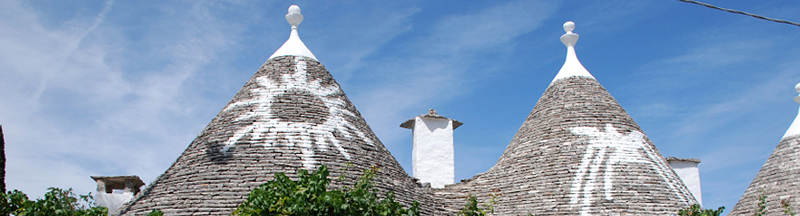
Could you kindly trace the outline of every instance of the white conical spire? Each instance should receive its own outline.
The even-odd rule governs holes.
[[[572,32],[575,27],[575,22],[569,21],[562,26],[566,32],[560,39],[567,47],[567,54],[565,62],[554,79],[551,84],[560,79],[575,76],[579,76],[586,77],[594,79],[594,78],[584,67],[580,62],[576,56],[574,47],[578,40],[579,35]]]
[[[799,108],[798,115],[793,122],[783,137],[784,138],[785,138],[796,135],[800,135],[800,110]],[[800,104],[800,95],[795,97],[794,96],[794,101]],[[800,93],[800,83],[799,83],[795,86],[795,90],[799,93]]]
[[[303,20],[303,16],[300,9],[298,5],[291,5],[288,10],[288,14],[286,15],[286,19],[292,27],[291,33],[289,38],[275,53],[271,55],[269,59],[280,56],[292,55],[297,56],[302,56],[309,57],[317,61],[317,59],[314,55],[305,45],[299,37],[297,27]]]

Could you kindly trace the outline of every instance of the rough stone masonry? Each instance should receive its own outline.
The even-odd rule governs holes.
[[[484,173],[477,175],[470,180],[447,186],[441,190],[435,190],[435,195],[443,197],[448,209],[457,209],[467,194],[477,195],[482,203],[494,197],[497,202],[495,212],[499,215],[520,215],[530,213],[536,215],[670,215],[696,201],[654,146],[633,120],[607,91],[592,77],[573,76],[557,80],[545,91],[495,166]]]
[[[334,179],[341,175],[359,176],[362,171],[374,165],[381,168],[374,185],[382,192],[394,191],[398,201],[409,204],[413,199],[419,201],[425,214],[429,215],[441,208],[431,197],[429,188],[422,187],[407,174],[373,133],[359,113],[326,69],[316,60],[299,56],[279,56],[266,62],[189,146],[165,173],[160,176],[128,204],[122,208],[121,215],[136,215],[145,214],[153,209],[160,209],[168,215],[228,215],[245,200],[248,193],[259,185],[271,180],[276,172],[284,172],[292,178],[298,169],[315,169],[320,165],[327,165]],[[353,183],[333,181],[334,188]]]

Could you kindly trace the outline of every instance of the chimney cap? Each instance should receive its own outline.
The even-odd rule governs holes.
[[[698,163],[698,165],[701,161],[700,159],[690,158],[682,158],[672,157],[673,156],[665,158],[668,162],[676,161],[679,162],[689,162]]]
[[[453,122],[453,128],[454,130],[462,125],[463,125],[463,123],[457,120],[448,118],[437,114],[436,110],[434,109],[429,109],[428,113],[421,115],[417,116],[417,117],[428,118],[445,119],[452,120]],[[414,121],[416,117],[405,120],[400,126],[400,127],[409,129],[413,129]]]
[[[129,175],[125,176],[90,176],[93,180],[98,181],[102,181],[106,183],[106,187],[109,187],[115,189],[124,189],[124,184],[126,180],[133,180],[134,182],[134,186],[138,188],[139,187],[143,186],[146,184],[136,175]]]

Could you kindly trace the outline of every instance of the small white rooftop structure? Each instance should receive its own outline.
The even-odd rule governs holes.
[[[701,184],[698,165],[701,161],[698,159],[689,158],[685,158],[667,157],[666,159],[672,168],[681,179],[690,191],[700,205],[702,205],[702,195]]]
[[[300,9],[298,5],[291,5],[288,10],[288,14],[285,16],[287,21],[292,27],[291,33],[289,39],[274,53],[268,58],[271,59],[280,56],[292,55],[297,56],[303,56],[311,58],[317,60],[313,53],[309,50],[299,37],[297,29],[298,25],[303,21],[303,16]]]
[[[566,33],[560,38],[567,48],[567,54],[565,62],[560,70],[551,83],[551,84],[558,80],[574,76],[580,76],[595,79],[589,72],[581,63],[578,59],[576,55],[574,47],[577,42],[579,38],[579,35],[572,32],[575,27],[575,23],[571,21],[567,21],[563,26]]]
[[[133,174],[128,176],[91,176],[91,178],[97,182],[97,193],[94,198],[97,205],[108,208],[109,215],[116,215],[118,209],[125,203],[129,202],[134,196],[140,192],[140,188],[146,184],[137,176]]]
[[[800,135],[800,110],[799,108],[798,115],[790,126],[789,128],[783,137],[784,138],[790,137],[791,136]],[[799,103],[800,105],[800,95],[793,98],[795,102]],[[800,93],[800,83],[799,83],[795,86],[795,90],[799,93]]]
[[[462,122],[439,115],[431,108],[428,113],[409,119],[399,126],[403,128],[411,129],[413,134],[412,149],[412,175],[423,183],[430,183],[432,188],[444,188],[444,185],[454,184],[454,157],[453,130],[464,124]]]

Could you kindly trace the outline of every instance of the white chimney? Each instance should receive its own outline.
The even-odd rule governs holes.
[[[670,157],[665,158],[669,163],[672,168],[685,184],[697,201],[702,207],[702,199],[700,179],[699,172],[698,164],[700,163],[700,159],[689,159]]]
[[[116,215],[118,209],[125,203],[129,202],[134,196],[140,192],[140,187],[146,184],[137,176],[132,175],[128,176],[91,176],[91,178],[97,182],[97,193],[94,197],[97,205],[108,208],[109,215]]]
[[[464,124],[456,120],[437,115],[435,110],[430,109],[428,114],[421,115],[408,120],[401,124],[400,127],[412,130],[413,136],[412,162],[413,170],[412,175],[423,183],[430,183],[432,188],[443,188],[445,185],[454,183],[454,159],[453,130]]]

